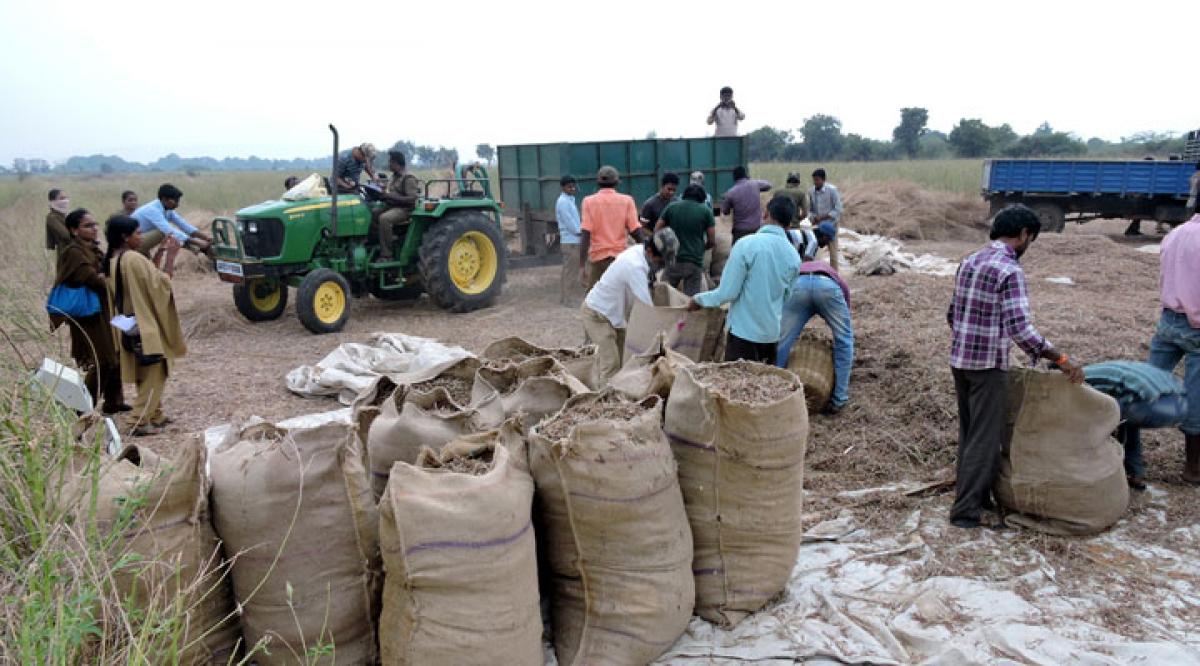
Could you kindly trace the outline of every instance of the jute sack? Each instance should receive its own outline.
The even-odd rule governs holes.
[[[379,635],[383,663],[391,665],[450,664],[503,664],[539,666],[544,662],[535,540],[531,519],[533,484],[527,466],[523,437],[510,422],[500,430],[469,436],[447,444],[439,453],[425,448],[415,464],[396,463],[380,507],[380,539],[386,575]]]
[[[666,408],[665,429],[679,465],[679,478],[695,544],[693,566],[696,582],[696,613],[707,620],[730,627],[761,608],[786,585],[800,546],[804,461],[808,431],[808,420],[803,388],[790,372],[763,364],[740,361],[680,367]],[[783,387],[782,398],[750,402],[732,398],[715,386],[714,374],[762,385],[768,376]]]
[[[414,463],[422,448],[428,447],[436,450],[448,442],[460,436],[497,427],[504,421],[504,410],[498,393],[482,391],[465,406],[454,399],[445,387],[438,387],[428,392],[421,392],[422,384],[398,387],[378,408],[379,412],[370,425],[366,438],[372,488],[376,498],[381,496],[387,483],[388,476],[395,462]]]
[[[209,509],[204,447],[200,438],[190,438],[174,460],[161,457],[148,449],[134,445],[126,446],[115,458],[100,468],[94,478],[78,477],[67,492],[79,501],[73,507],[78,525],[103,535],[120,528],[123,534],[115,541],[113,559],[124,563],[113,571],[113,581],[122,598],[132,601],[130,607],[167,609],[177,604],[184,609],[185,625],[177,664],[226,664],[238,651],[239,632],[231,585],[222,561],[221,545],[212,527]]]
[[[678,367],[693,364],[691,360],[666,346],[666,333],[660,332],[651,347],[646,353],[628,358],[620,371],[609,380],[609,386],[620,395],[631,400],[639,400],[656,394],[665,401],[669,395]]]
[[[590,388],[596,388],[595,365],[596,345],[588,345],[580,347],[548,348],[538,346],[518,337],[510,337],[493,342],[485,348],[481,356],[484,360],[509,361],[519,363],[532,358],[547,356],[553,357],[561,363],[568,373]]]
[[[645,353],[651,349],[659,332],[666,333],[666,345],[676,352],[694,361],[700,362],[713,360],[723,337],[726,312],[723,308],[706,308],[691,312],[686,309],[690,298],[662,282],[654,284],[653,295],[654,305],[650,306],[638,301],[634,302],[626,332],[623,357],[627,359]]]
[[[497,393],[503,409],[503,420],[519,417],[523,427],[530,427],[545,417],[558,412],[569,398],[587,392],[587,386],[566,371],[563,365],[553,358],[544,356],[499,368],[482,367],[476,375],[473,395],[478,401],[493,393]]]
[[[796,341],[788,357],[787,369],[795,373],[803,385],[809,413],[815,414],[825,407],[831,397],[835,381],[835,373],[832,352],[832,344],[829,340],[805,331]]]
[[[1087,386],[1072,385],[1062,373],[1014,369],[1009,372],[1011,441],[1005,448],[995,489],[998,500],[1006,507],[1019,513],[1006,516],[1007,522],[1054,535],[1084,535],[1099,532],[1114,524],[1126,511],[1130,498],[1123,467],[1123,449],[1111,436],[1120,419],[1120,410],[1114,399]]]
[[[231,568],[235,595],[242,611],[242,628],[248,646],[268,637],[270,654],[254,655],[260,666],[302,663],[370,664],[376,659],[375,617],[379,577],[377,512],[368,484],[361,448],[352,426],[333,423],[310,429],[290,431],[262,423],[231,434],[218,448],[211,464],[214,524],[232,560]],[[333,652],[314,661],[305,658],[307,650],[333,644]]]
[[[538,495],[549,566],[553,576],[552,612],[555,648],[559,665],[647,664],[675,643],[689,622],[694,602],[694,586],[691,571],[691,537],[676,476],[676,466],[661,428],[660,398],[655,396],[634,404],[610,392],[573,397],[560,413],[533,428],[530,438],[530,462]],[[596,410],[607,411],[609,416],[596,417]]]

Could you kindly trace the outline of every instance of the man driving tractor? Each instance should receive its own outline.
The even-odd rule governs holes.
[[[389,168],[392,172],[392,176],[386,188],[379,196],[388,207],[378,216],[378,238],[380,245],[379,259],[384,261],[393,259],[392,246],[395,237],[394,226],[407,223],[410,219],[420,193],[419,179],[415,176],[406,172],[406,158],[402,151],[392,150],[388,152]]]

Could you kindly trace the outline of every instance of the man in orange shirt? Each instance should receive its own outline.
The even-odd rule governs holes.
[[[597,175],[598,192],[583,198],[582,211],[580,254],[580,279],[589,289],[597,283],[608,267],[628,245],[626,233],[631,234],[638,243],[644,242],[645,234],[639,221],[637,207],[632,197],[617,192],[616,188],[619,183],[619,173],[614,167],[605,165],[599,169]]]

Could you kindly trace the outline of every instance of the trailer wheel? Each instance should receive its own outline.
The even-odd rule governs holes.
[[[1040,203],[1032,206],[1032,210],[1037,214],[1042,223],[1042,231],[1047,232],[1060,233],[1064,230],[1065,224],[1065,215],[1061,206],[1051,203]]]
[[[507,258],[500,229],[491,218],[479,211],[464,211],[450,214],[425,231],[421,246],[419,261],[423,283],[432,300],[441,308],[455,312],[468,312],[491,305],[499,295],[504,278]]]
[[[258,277],[233,285],[233,297],[236,308],[246,319],[252,322],[270,321],[278,318],[283,312],[287,304],[288,296],[288,286],[280,280]]]
[[[319,334],[335,332],[343,328],[349,316],[351,292],[348,282],[342,275],[328,268],[320,268],[306,275],[297,290],[296,312],[301,322],[311,332]]]

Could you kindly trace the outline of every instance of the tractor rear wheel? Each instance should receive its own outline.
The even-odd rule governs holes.
[[[278,318],[286,307],[288,299],[288,286],[278,279],[257,277],[232,285],[233,297],[236,308],[246,319],[252,322],[270,321]]]
[[[467,312],[491,305],[500,293],[506,270],[506,254],[500,229],[490,217],[479,211],[463,211],[450,214],[426,230],[421,245],[419,265],[426,290],[439,307],[455,312]]]
[[[311,332],[319,334],[335,332],[341,330],[348,319],[351,299],[351,291],[348,283],[342,275],[328,268],[320,268],[306,275],[297,290],[296,312],[301,322]]]

